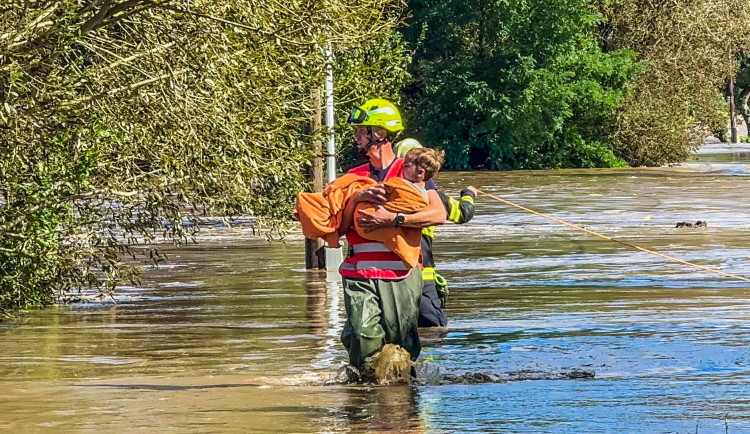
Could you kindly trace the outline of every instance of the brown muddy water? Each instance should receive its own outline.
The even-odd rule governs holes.
[[[370,387],[330,383],[347,358],[338,337],[345,318],[338,276],[304,271],[303,243],[297,232],[278,245],[252,237],[247,229],[206,229],[199,245],[170,251],[168,263],[145,271],[143,286],[123,288],[112,302],[77,304],[24,314],[17,324],[0,324],[0,432],[295,432],[388,431],[429,432],[499,431],[518,432],[750,432],[750,285],[689,268],[580,233],[481,197],[477,201],[477,216],[470,224],[440,227],[436,245],[438,267],[448,279],[452,291],[448,301],[449,327],[442,333],[425,333],[419,385]],[[441,173],[438,184],[449,193],[471,184],[485,191],[628,242],[731,273],[750,276],[750,148],[712,146],[702,149],[695,160],[677,167],[654,169]],[[461,385],[439,380],[477,373],[503,381]],[[596,378],[565,379],[555,373],[592,369]],[[707,220],[706,229],[674,229],[676,222]]]

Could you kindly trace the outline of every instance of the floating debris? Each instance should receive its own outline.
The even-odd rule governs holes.
[[[497,383],[501,383],[521,381],[542,380],[590,379],[595,378],[595,372],[589,369],[573,368],[566,369],[545,371],[525,370],[513,371],[505,373],[495,373],[473,372],[461,374],[443,374],[436,377],[417,378],[416,384],[427,385],[470,384]]]
[[[678,222],[675,227],[676,228],[706,228],[707,226],[707,221],[702,221],[700,220],[695,223],[694,224],[689,222]]]

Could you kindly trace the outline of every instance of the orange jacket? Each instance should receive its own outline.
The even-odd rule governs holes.
[[[295,207],[295,213],[302,226],[303,234],[308,238],[322,238],[330,243],[338,240],[338,230],[347,201],[355,191],[376,184],[371,178],[352,174],[347,174],[330,183],[323,193],[299,193]],[[360,236],[370,240],[382,242],[402,259],[409,267],[413,267],[418,263],[421,243],[421,229],[408,227],[386,227],[367,233],[359,228],[354,214],[355,228]],[[417,187],[408,181],[401,178],[392,178],[384,183],[389,200],[382,206],[390,212],[411,213],[424,210],[430,202]],[[358,203],[355,213],[360,210],[375,211],[375,205],[367,202]]]

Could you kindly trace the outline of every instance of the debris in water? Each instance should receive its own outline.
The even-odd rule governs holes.
[[[411,373],[416,365],[411,359],[409,352],[405,349],[397,345],[391,344],[386,344],[381,350],[371,361],[365,364],[363,371],[363,377],[371,381],[376,384],[408,384],[411,380]]]
[[[683,222],[678,222],[675,227],[676,228],[706,228],[707,226],[707,221],[702,221],[700,220],[695,223]]]
[[[493,373],[475,372],[464,373],[460,375],[454,374],[442,374],[436,379],[426,381],[421,377],[417,379],[417,384],[435,384],[439,385],[458,384],[506,383],[507,382],[537,380],[585,379],[596,378],[593,370],[577,368],[566,369],[550,371],[543,371],[523,370],[497,374]]]
[[[501,383],[521,381],[595,379],[595,370],[581,367],[575,367],[560,369],[539,370],[525,369],[503,373],[469,372],[461,374],[442,374],[439,367],[434,367],[431,363],[422,364],[415,370],[416,364],[411,360],[408,352],[399,346],[389,344],[369,363],[365,365],[362,373],[349,364],[339,369],[336,375],[324,384],[368,384],[391,385],[400,384],[437,385]]]

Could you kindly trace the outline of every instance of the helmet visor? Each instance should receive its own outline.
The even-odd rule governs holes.
[[[369,115],[366,111],[359,107],[355,107],[351,111],[347,122],[353,124],[359,124],[363,123],[369,119]]]

